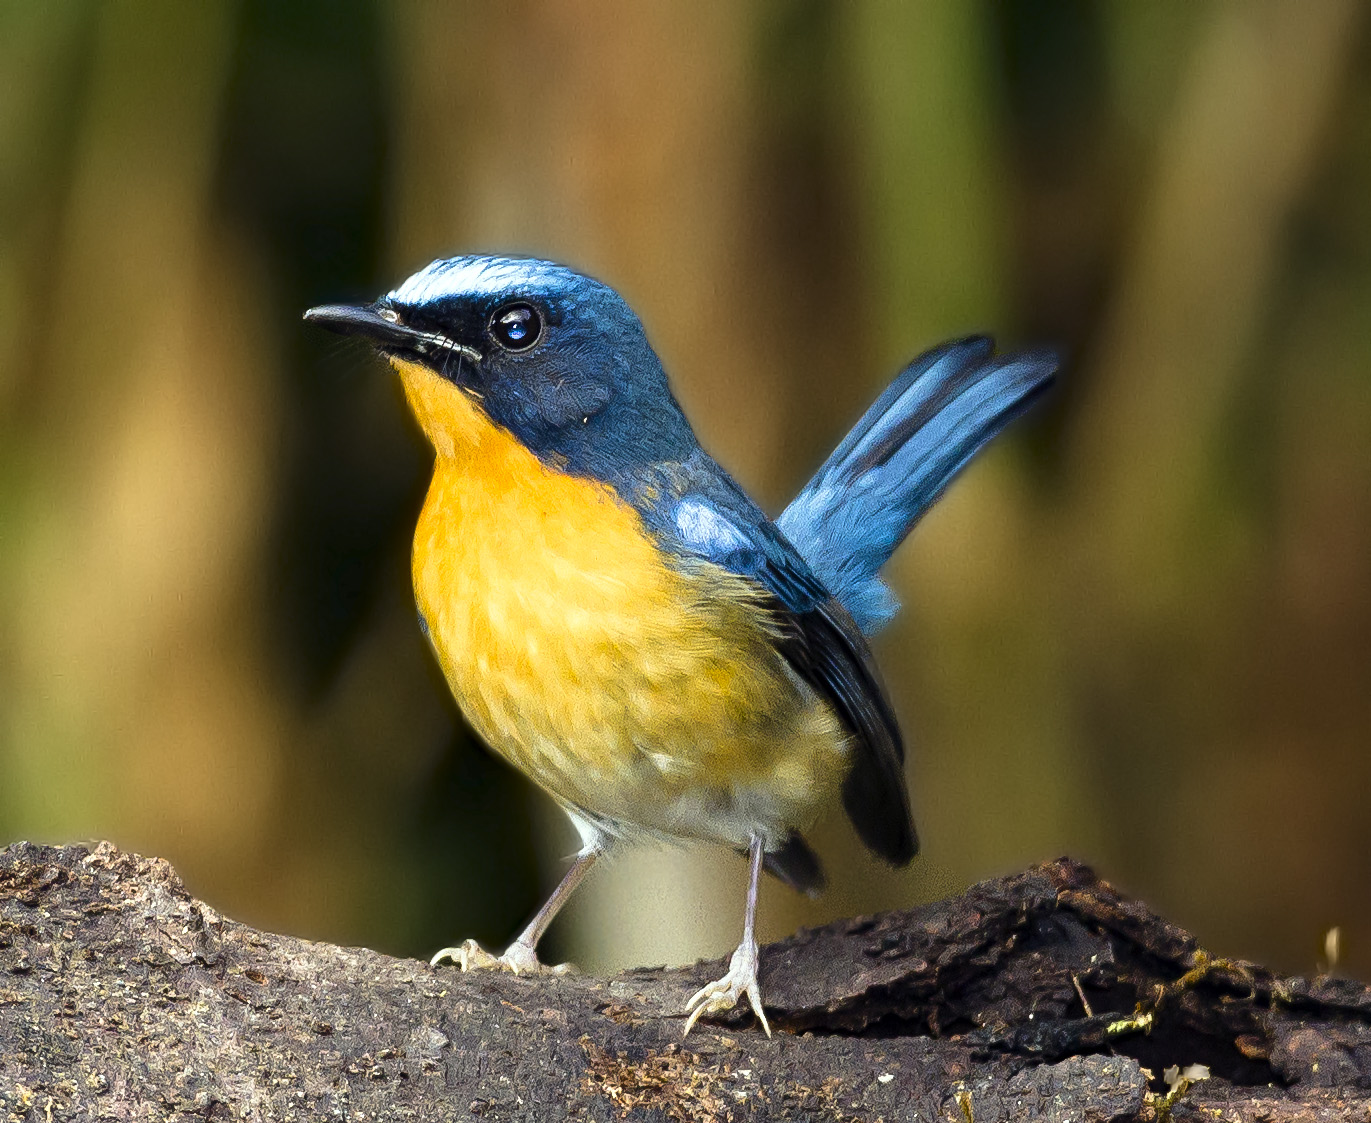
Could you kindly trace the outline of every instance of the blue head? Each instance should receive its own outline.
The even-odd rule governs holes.
[[[422,364],[471,394],[494,422],[514,433],[532,452],[571,471],[609,480],[653,460],[682,459],[696,446],[691,430],[669,390],[664,372],[636,315],[615,291],[598,281],[547,261],[489,256],[468,256],[437,260],[370,306],[327,306],[311,310],[306,317],[334,330],[369,337],[382,352]]]

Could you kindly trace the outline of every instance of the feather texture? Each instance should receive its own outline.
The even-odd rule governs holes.
[[[912,362],[869,409],[777,521],[777,525],[831,592],[840,600],[868,635],[894,616],[899,604],[877,574],[903,539],[975,453],[1035,400],[1050,382],[1058,366],[1055,354],[1043,350],[994,357],[992,340],[976,336],[932,349]]]
[[[835,794],[850,754],[842,725],[830,702],[795,673],[781,649],[785,626],[763,587],[704,556],[663,552],[635,510],[607,485],[549,469],[505,430],[493,424],[467,393],[421,366],[396,360],[411,406],[439,453],[433,481],[416,530],[412,571],[418,606],[443,671],[467,719],[488,744],[601,834],[707,839],[745,847],[755,832],[777,850]],[[810,882],[799,850],[792,848],[792,876]]]

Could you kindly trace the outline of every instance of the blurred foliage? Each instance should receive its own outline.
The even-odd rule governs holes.
[[[419,636],[408,590],[408,535],[425,486],[429,458],[389,377],[362,350],[304,330],[298,314],[313,302],[371,298],[435,256],[485,249],[564,259],[615,284],[641,314],[706,442],[770,508],[779,508],[905,358],[948,335],[991,329],[1008,345],[1050,341],[1070,356],[1058,394],[971,468],[891,565],[907,609],[877,647],[914,745],[910,770],[926,853],[894,874],[864,857],[835,815],[818,828],[834,887],[816,903],[767,887],[763,935],[855,910],[906,904],[1060,851],[1083,857],[1221,950],[1310,971],[1330,925],[1342,925],[1346,970],[1371,975],[1371,352],[1371,25],[1356,0],[1105,3],[801,0],[690,4],[197,3],[0,2],[0,840],[102,838],[172,859],[194,889],[228,913],[273,928],[416,955],[470,934],[497,944],[528,915],[573,839],[545,803],[465,734]],[[628,853],[595,876],[552,938],[590,967],[722,953],[737,939],[743,870],[730,853]]]

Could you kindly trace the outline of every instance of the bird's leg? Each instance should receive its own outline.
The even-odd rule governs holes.
[[[761,838],[755,835],[751,839],[749,854],[750,866],[743,936],[742,941],[731,957],[728,971],[723,978],[709,984],[692,996],[685,1009],[691,1012],[684,1031],[687,1036],[701,1015],[723,1012],[736,1006],[744,994],[769,1038],[771,1032],[763,1010],[757,976],[759,956],[754,926],[760,872],[762,868],[763,846]]]
[[[430,962],[434,967],[444,960],[451,960],[464,971],[490,968],[510,971],[515,974],[566,974],[573,970],[572,964],[544,965],[538,960],[535,949],[540,938],[601,853],[601,849],[592,846],[582,850],[559,884],[524,930],[502,955],[495,956],[484,950],[474,939],[468,939],[459,946],[444,948],[433,956]]]

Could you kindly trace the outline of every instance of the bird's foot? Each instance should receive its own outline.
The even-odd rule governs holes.
[[[490,969],[507,971],[516,975],[546,974],[559,976],[574,973],[575,967],[569,963],[554,965],[543,964],[537,957],[535,950],[527,944],[518,942],[512,944],[501,956],[496,956],[485,950],[473,939],[468,939],[459,946],[441,949],[430,960],[430,966],[437,966],[445,960],[453,962],[463,971]]]
[[[758,966],[758,946],[755,941],[748,941],[739,946],[731,958],[729,969],[724,977],[703,987],[691,997],[686,1006],[690,1014],[682,1036],[688,1035],[700,1016],[720,1013],[734,1008],[744,994],[769,1038],[771,1031],[763,1010],[757,976]]]

